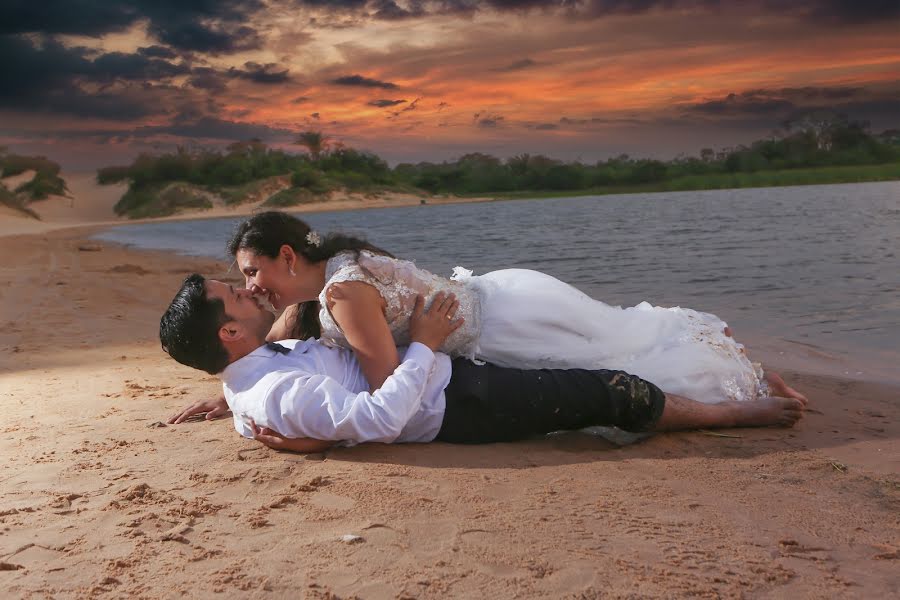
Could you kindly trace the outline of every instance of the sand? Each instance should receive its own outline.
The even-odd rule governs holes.
[[[669,597],[886,598],[900,594],[900,405],[897,386],[788,371],[786,378],[812,398],[811,410],[797,428],[666,434],[623,448],[579,432],[526,442],[470,447],[446,445],[366,445],[310,456],[277,453],[237,435],[229,419],[165,426],[166,418],[188,403],[218,394],[218,380],[174,363],[158,348],[158,318],[188,271],[222,277],[226,265],[89,241],[91,227],[0,237],[0,403],[4,415],[0,445],[0,587],[8,598],[122,598],[217,597],[282,598],[646,598]]]

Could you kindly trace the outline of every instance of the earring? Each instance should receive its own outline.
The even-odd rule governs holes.
[[[289,271],[290,275],[295,277],[296,275],[296,274],[292,266],[289,266]]]

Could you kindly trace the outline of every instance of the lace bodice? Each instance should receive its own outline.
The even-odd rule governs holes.
[[[425,297],[427,309],[436,293],[441,291],[454,293],[459,301],[459,307],[456,316],[465,318],[465,323],[448,338],[439,350],[453,356],[474,357],[481,326],[481,305],[476,291],[459,282],[435,275],[418,267],[410,261],[397,259],[364,251],[357,252],[350,251],[337,254],[328,261],[326,268],[326,283],[319,297],[320,308],[321,340],[327,344],[350,347],[340,327],[334,320],[327,306],[326,293],[331,284],[346,281],[362,281],[371,285],[378,290],[385,302],[385,316],[396,345],[409,345],[409,323],[417,293]]]

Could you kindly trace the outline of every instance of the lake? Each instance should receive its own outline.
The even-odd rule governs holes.
[[[894,371],[900,360],[900,182],[595,196],[299,214],[323,234],[335,230],[364,236],[373,243],[434,272],[446,275],[458,264],[480,273],[507,267],[533,268],[553,275],[610,304],[633,305],[645,300],[662,305],[679,305],[715,313],[731,324],[739,340],[761,344],[784,355],[786,347],[824,360],[817,365],[827,371],[829,359],[841,360],[839,370],[900,380]],[[184,254],[224,258],[224,245],[238,218],[149,223],[115,226],[95,237],[140,248],[172,250]]]

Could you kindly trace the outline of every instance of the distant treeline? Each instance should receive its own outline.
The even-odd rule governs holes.
[[[315,200],[336,189],[364,192],[395,190],[427,192],[433,194],[531,194],[715,188],[900,178],[900,131],[892,130],[873,136],[866,123],[833,117],[819,120],[807,119],[785,125],[780,132],[750,145],[722,150],[703,149],[698,157],[680,157],[669,161],[635,158],[624,155],[593,163],[560,161],[541,155],[519,155],[504,160],[482,153],[469,153],[452,162],[400,164],[393,168],[377,155],[330,143],[320,132],[303,132],[296,142],[306,147],[308,153],[296,154],[270,148],[257,140],[232,144],[225,152],[180,150],[171,154],[139,156],[130,166],[100,168],[97,179],[101,184],[128,181],[129,189],[114,209],[120,214],[147,216],[172,214],[180,208],[212,206],[208,194],[215,194],[229,204],[265,197],[267,206],[288,206]]]
[[[468,154],[453,162],[400,164],[393,170],[399,178],[427,191],[472,194],[491,192],[574,191],[600,189],[656,186],[669,182],[673,188],[679,188],[678,182],[687,178],[702,189],[706,177],[711,187],[719,187],[718,182],[739,181],[743,179],[732,175],[800,169],[807,170],[834,167],[887,164],[900,162],[900,131],[892,130],[876,136],[869,133],[867,124],[838,118],[825,121],[807,121],[788,125],[780,133],[746,146],[718,151],[703,149],[698,157],[679,157],[669,161],[635,158],[624,155],[593,163],[559,161],[544,156],[523,154],[502,161],[492,156],[478,153]]]
[[[0,178],[12,177],[30,171],[34,171],[33,177],[11,190],[0,182],[0,204],[10,207],[36,218],[37,214],[27,207],[29,202],[46,199],[51,195],[64,195],[67,191],[67,186],[63,178],[59,176],[60,170],[60,165],[42,156],[27,156],[9,153],[6,148],[0,147]]]

